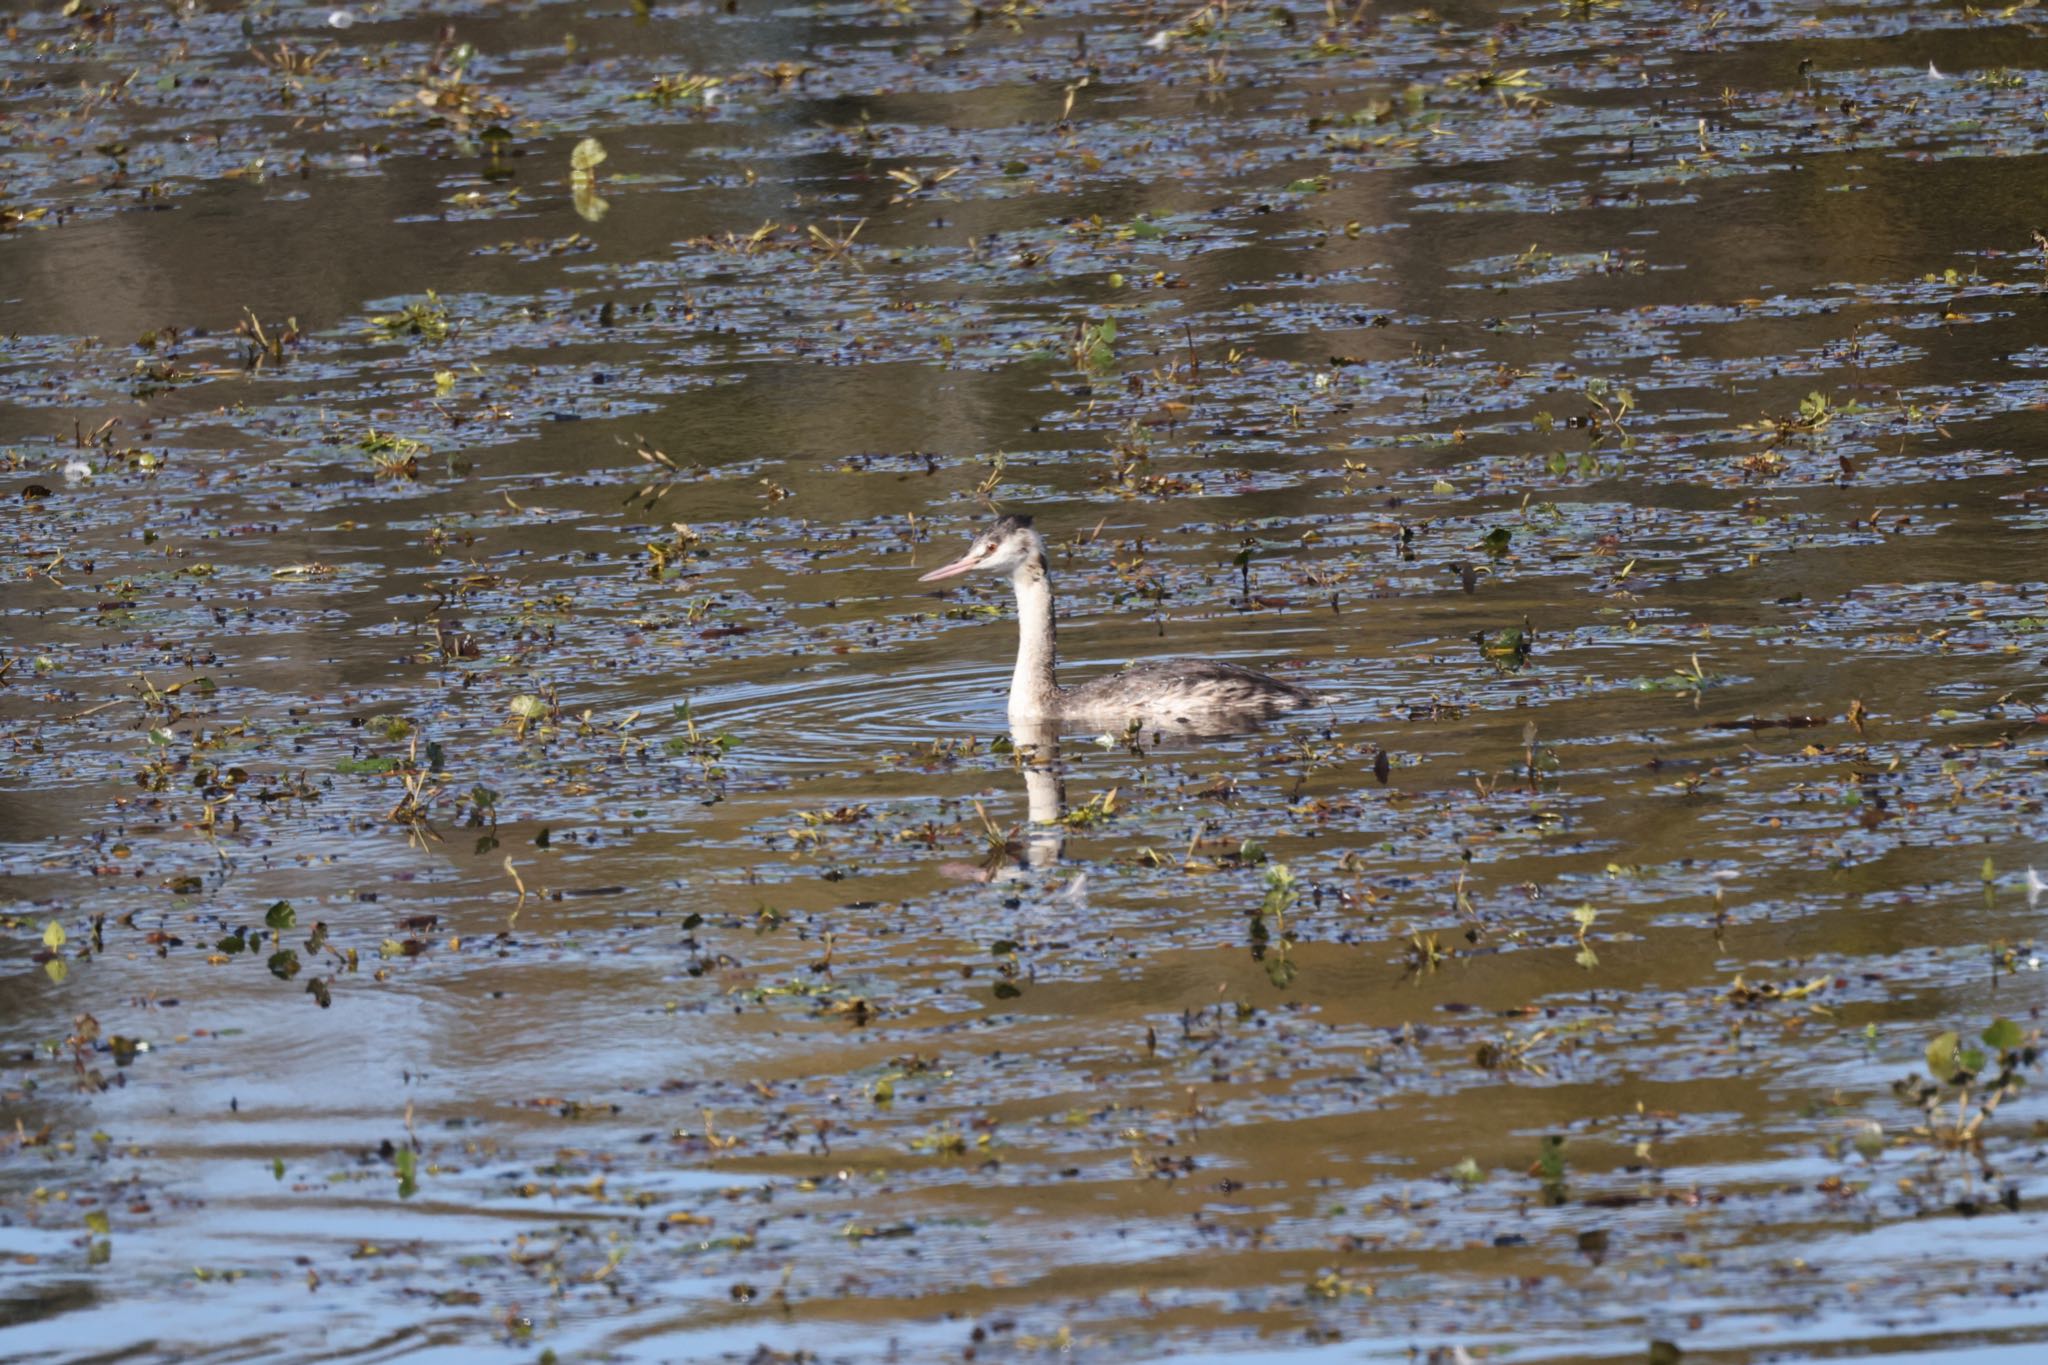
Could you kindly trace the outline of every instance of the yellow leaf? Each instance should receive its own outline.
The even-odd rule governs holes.
[[[579,142],[571,152],[572,181],[582,183],[594,181],[596,167],[607,159],[607,152],[596,138],[590,137]]]

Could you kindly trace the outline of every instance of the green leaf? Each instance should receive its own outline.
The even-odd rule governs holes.
[[[93,1234],[103,1237],[109,1236],[111,1231],[109,1216],[104,1210],[95,1210],[86,1214],[85,1219],[86,1226]]]
[[[270,972],[279,979],[288,981],[298,974],[301,968],[296,952],[290,949],[284,949],[270,955],[267,961]]]
[[[67,942],[67,935],[61,924],[53,920],[47,922],[42,933],[42,941],[46,948],[54,951],[61,948]]]
[[[1981,1034],[1981,1041],[1987,1046],[2001,1052],[2008,1052],[2019,1048],[2025,1041],[2024,1029],[2011,1020],[1999,1016]]]
[[[1566,1139],[1560,1135],[1545,1135],[1539,1145],[1538,1174],[1545,1181],[1560,1181],[1566,1173],[1566,1164],[1563,1154]]]
[[[531,694],[522,694],[513,698],[509,704],[509,710],[512,716],[523,721],[535,721],[545,716],[547,712],[546,704],[539,696]]]
[[[417,1156],[410,1147],[400,1147],[394,1157],[394,1166],[399,1178],[398,1194],[401,1199],[410,1199],[417,1191],[416,1175],[417,1167]]]
[[[265,926],[275,930],[282,930],[296,927],[296,911],[289,901],[280,900],[269,907],[265,915]]]
[[[1925,1046],[1924,1055],[1931,1075],[1937,1082],[1946,1083],[1954,1077],[1957,1069],[1957,1057],[1960,1041],[1959,1034],[1954,1031],[1947,1031],[1938,1035]]]
[[[398,768],[400,762],[394,757],[373,757],[369,758],[345,758],[337,762],[336,770],[345,775],[376,775],[387,774]]]

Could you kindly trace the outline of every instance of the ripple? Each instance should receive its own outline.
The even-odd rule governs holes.
[[[811,768],[821,764],[866,769],[880,752],[927,748],[936,743],[1009,734],[1006,706],[1008,665],[970,664],[899,671],[885,677],[858,672],[840,663],[796,667],[780,677],[747,682],[709,691],[694,709],[703,730],[732,732],[745,743],[739,752],[749,765],[774,769]]]

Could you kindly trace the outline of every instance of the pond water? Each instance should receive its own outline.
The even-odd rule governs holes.
[[[1209,4],[1041,3],[117,5],[17,9],[0,50],[0,435],[8,550],[0,652],[0,1356],[13,1360],[1547,1360],[2030,1359],[2048,1337],[2048,1106],[2036,1100],[2048,797],[2048,85],[2039,9],[1886,3]],[[1319,706],[1236,734],[1011,731],[1003,701],[1017,636],[1005,582],[918,583],[996,512],[1031,515],[1049,543],[1069,678],[1158,655],[1227,657],[1314,690]]]

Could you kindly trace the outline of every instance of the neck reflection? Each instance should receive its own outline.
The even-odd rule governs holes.
[[[1018,866],[1019,872],[1057,866],[1064,853],[1066,828],[1063,822],[1065,793],[1057,726],[1040,721],[1012,720],[1011,736],[1026,789],[1028,824]]]

